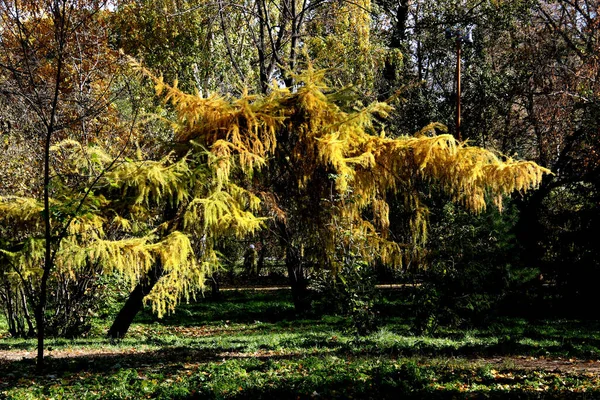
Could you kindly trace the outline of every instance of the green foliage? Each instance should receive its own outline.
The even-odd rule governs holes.
[[[146,65],[154,70],[159,70],[170,81],[178,80],[188,90],[201,90],[206,92],[220,89],[225,90],[235,89],[238,83],[236,75],[226,73],[224,69],[227,64],[226,48],[222,38],[214,35],[218,32],[215,25],[219,11],[218,6],[195,0],[188,0],[176,3],[165,1],[121,1],[111,20],[113,46],[121,49],[127,54],[143,61]],[[230,38],[237,43],[238,38]],[[249,50],[244,52],[250,57]],[[239,63],[244,60],[240,56]]]
[[[432,212],[432,231],[429,237],[430,253],[428,257],[432,265],[423,274],[423,284],[417,294],[417,309],[416,314],[417,328],[429,332],[434,332],[440,325],[465,326],[487,322],[496,315],[501,302],[510,292],[520,290],[526,284],[538,278],[539,270],[520,266],[519,249],[513,231],[519,214],[513,206],[501,214],[496,210],[489,210],[475,217],[449,202]]]
[[[350,316],[352,330],[359,336],[363,336],[373,332],[380,322],[375,307],[375,303],[378,297],[375,275],[372,267],[350,257],[348,257],[341,270],[334,274],[326,271],[312,281],[311,288],[315,293],[315,308],[317,312],[338,315]]]

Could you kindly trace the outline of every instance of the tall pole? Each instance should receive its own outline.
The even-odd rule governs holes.
[[[456,67],[456,84],[457,88],[456,99],[456,132],[455,137],[458,141],[462,141],[460,129],[461,125],[461,39],[461,35],[458,35],[456,39],[456,52],[457,56]]]

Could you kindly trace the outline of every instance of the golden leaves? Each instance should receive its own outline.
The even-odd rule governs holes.
[[[123,195],[130,195],[133,199],[132,205],[143,205],[147,207],[151,204],[166,202],[176,205],[184,201],[189,195],[186,186],[186,179],[191,173],[186,156],[175,162],[168,156],[157,161],[147,160],[128,160],[105,174],[104,183],[114,189],[120,189]]]
[[[145,300],[152,304],[153,311],[157,313],[159,318],[165,313],[173,310],[182,297],[188,299],[195,291],[204,287],[205,276],[218,264],[214,252],[203,257],[203,263],[198,263],[189,237],[181,232],[175,231],[159,242],[149,246],[149,249],[159,261],[164,273]]]
[[[378,257],[386,262],[401,263],[403,248],[385,239],[389,229],[389,205],[385,199],[388,193],[397,193],[414,213],[410,221],[413,247],[424,242],[427,234],[427,210],[414,187],[418,181],[434,182],[457,201],[476,213],[486,208],[485,196],[490,194],[499,207],[503,195],[515,191],[525,191],[538,185],[543,175],[550,172],[532,163],[501,159],[492,152],[457,142],[451,135],[435,133],[448,131],[442,124],[432,123],[411,137],[403,136],[393,139],[377,133],[374,124],[375,118],[385,118],[391,109],[389,104],[376,102],[366,107],[359,106],[349,90],[334,91],[326,86],[324,70],[315,71],[310,64],[305,72],[293,75],[298,84],[294,91],[274,87],[268,96],[255,96],[245,93],[238,99],[229,99],[213,95],[207,98],[188,95],[158,80],[157,87],[176,108],[181,129],[177,134],[178,139],[185,141],[196,140],[207,149],[218,189],[208,196],[192,201],[186,217],[189,224],[203,223],[205,227],[223,227],[234,222],[242,231],[251,232],[260,226],[249,214],[239,213],[239,204],[232,203],[227,188],[233,171],[239,168],[248,173],[267,165],[274,169],[291,164],[294,191],[309,198],[312,187],[328,187],[331,179],[336,184],[331,195],[337,206],[327,208],[330,215],[349,230],[356,243],[360,242],[366,261]],[[289,211],[279,205],[280,197],[290,193],[275,193],[262,197],[268,199],[268,206],[281,221],[290,218]],[[329,251],[336,251],[330,237],[323,239]],[[364,217],[366,209],[371,210],[371,218]],[[314,207],[326,207],[320,199]],[[328,232],[312,226],[313,232]],[[274,160],[274,156],[283,156],[286,160]],[[272,183],[264,182],[262,187],[268,187]]]
[[[259,201],[257,197],[241,188],[231,184],[223,190],[217,190],[206,197],[193,199],[189,204],[184,215],[184,228],[203,233],[210,233],[214,236],[222,236],[226,233],[239,237],[253,233],[261,227],[264,219],[255,216],[253,212],[257,210]]]
[[[42,203],[41,203],[35,199],[24,197],[6,196],[8,197],[0,197],[0,221],[8,225],[15,223],[15,221],[26,224],[28,223],[41,224],[41,214],[44,208]]]

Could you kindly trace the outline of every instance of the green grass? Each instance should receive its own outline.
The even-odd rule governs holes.
[[[453,329],[439,330],[435,336],[417,335],[410,331],[410,322],[402,314],[401,302],[393,292],[384,302],[381,327],[369,336],[358,338],[350,328],[350,321],[340,316],[295,316],[286,291],[264,292],[225,292],[222,301],[206,299],[179,308],[177,312],[160,321],[147,312],[139,316],[126,339],[114,343],[101,336],[110,321],[104,321],[90,337],[72,340],[48,339],[49,368],[42,375],[36,375],[32,359],[19,357],[36,348],[33,340],[0,338],[0,350],[19,355],[15,360],[0,361],[0,397],[20,399],[37,398],[266,398],[396,398],[401,395],[410,398],[464,398],[470,396],[492,398],[518,397],[529,398],[600,397],[599,375],[585,371],[569,373],[543,369],[524,369],[511,360],[515,357],[596,359],[600,357],[600,325],[593,321],[504,319],[482,328],[466,330]],[[488,360],[505,357],[506,362],[493,364]],[[397,313],[391,306],[395,300],[398,306]]]
[[[408,358],[392,359],[385,357],[344,357],[319,355],[292,357],[279,356],[263,357],[244,357],[198,362],[192,360],[152,362],[152,358],[134,367],[122,365],[125,361],[117,358],[112,366],[105,363],[97,365],[56,365],[55,372],[41,376],[23,374],[5,394],[10,398],[83,398],[96,399],[157,398],[246,399],[347,398],[379,399],[384,398],[466,398],[469,394],[490,398],[518,397],[523,398],[552,398],[579,397],[584,393],[592,399],[600,395],[598,376],[593,374],[561,374],[556,372],[494,369],[462,360],[423,360]]]

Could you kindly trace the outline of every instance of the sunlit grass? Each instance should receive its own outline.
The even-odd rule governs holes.
[[[275,357],[268,358],[242,357],[202,362],[187,360],[166,364],[142,364],[134,368],[112,365],[105,369],[82,372],[68,370],[58,374],[49,374],[44,377],[48,385],[40,386],[38,377],[28,376],[20,379],[9,392],[11,398],[21,399],[34,398],[81,398],[94,399],[109,398],[118,399],[151,397],[156,398],[248,399],[347,398],[375,399],[392,398],[469,398],[474,395],[487,398],[504,398],[513,396],[523,398],[561,398],[578,393],[593,398],[599,394],[599,378],[595,375],[560,374],[555,372],[495,369],[489,366],[458,359],[442,360],[438,359],[426,361],[416,358],[360,357],[341,357],[332,355],[288,357]]]
[[[394,314],[393,301],[386,301],[379,329],[367,336],[357,337],[348,318],[334,315],[295,315],[287,291],[271,292],[226,292],[219,302],[208,298],[179,308],[176,313],[159,320],[147,311],[137,318],[126,339],[114,342],[103,337],[111,321],[99,319],[90,337],[74,339],[49,338],[46,344],[50,368],[44,375],[36,377],[32,358],[35,347],[34,339],[0,338],[0,349],[18,355],[11,361],[0,365],[0,397],[19,398],[287,398],[395,398],[401,394],[415,398],[460,398],[470,393],[495,399],[516,394],[521,398],[538,398],[541,392],[547,398],[559,398],[584,391],[600,394],[597,374],[525,371],[512,361],[514,356],[543,357],[578,357],[594,359],[600,356],[600,330],[597,323],[581,321],[528,321],[521,319],[500,319],[490,325],[465,329],[439,329],[435,335],[415,334],[409,321],[401,312]],[[506,357],[501,364],[491,366],[485,359]]]
[[[101,322],[90,337],[75,339],[49,338],[46,347],[57,350],[88,349],[105,349],[109,351],[134,348],[138,351],[150,351],[172,347],[187,347],[197,349],[215,348],[222,351],[253,352],[260,350],[288,350],[298,352],[326,349],[331,352],[410,355],[487,356],[495,354],[509,355],[514,354],[538,356],[544,355],[600,357],[600,327],[595,323],[572,321],[540,321],[530,322],[520,319],[505,319],[485,327],[465,330],[455,329],[441,329],[434,336],[414,334],[404,318],[383,315],[379,330],[370,335],[357,338],[347,318],[328,315],[317,315],[302,319],[295,317],[286,291],[276,292],[228,292],[222,301],[203,299],[193,304],[182,305],[176,313],[159,320],[149,312],[143,313],[136,321],[125,339],[115,342],[103,337],[111,321]],[[0,342],[0,349],[26,350],[35,348],[35,339],[17,339],[4,337]]]

